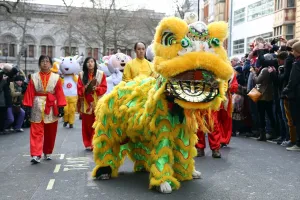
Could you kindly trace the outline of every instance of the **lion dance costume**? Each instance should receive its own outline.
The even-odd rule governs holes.
[[[73,125],[75,120],[75,116],[77,104],[78,95],[77,94],[78,73],[80,72],[80,64],[79,64],[82,59],[82,56],[75,56],[73,57],[66,57],[59,59],[55,59],[55,61],[59,63],[59,71],[61,72],[62,76],[63,90],[66,98],[67,104],[64,108],[64,125],[62,126],[66,127],[69,123],[69,128],[73,128]]]
[[[104,96],[98,103],[95,111],[96,119],[94,124],[95,134],[93,139],[94,149],[94,157],[96,165],[91,176],[100,179],[107,179],[111,177],[117,177],[119,168],[123,161],[125,154],[129,156],[134,163],[134,171],[150,171],[150,188],[156,187],[161,193],[169,193],[180,186],[179,181],[190,180],[194,178],[200,178],[201,173],[195,170],[194,159],[197,153],[195,146],[197,139],[196,134],[198,127],[205,132],[209,132],[209,125],[213,124],[211,117],[212,110],[217,110],[225,97],[226,84],[233,72],[222,44],[227,35],[227,24],[223,22],[215,22],[207,26],[201,22],[196,22],[190,25],[178,18],[170,17],[162,20],[156,30],[154,41],[154,69],[160,76],[156,79],[151,77],[144,79],[138,78],[126,83],[122,82],[109,94]]]

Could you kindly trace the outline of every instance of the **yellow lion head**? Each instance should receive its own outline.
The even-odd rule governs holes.
[[[170,17],[162,20],[157,28],[154,41],[154,53],[155,51],[154,70],[167,80],[164,86],[167,94],[175,98],[175,103],[186,109],[206,109],[210,107],[217,110],[221,103],[225,98],[225,87],[233,72],[233,70],[227,57],[226,52],[223,47],[223,41],[226,39],[228,26],[226,22],[215,22],[208,25],[198,21],[188,25],[185,21],[175,17]]]

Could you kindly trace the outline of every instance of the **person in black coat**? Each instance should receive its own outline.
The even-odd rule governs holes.
[[[289,79],[287,86],[283,89],[282,94],[283,98],[287,98],[289,101],[290,109],[294,125],[296,126],[296,134],[297,140],[296,138],[296,143],[294,146],[287,148],[287,150],[296,151],[300,151],[300,42],[296,42],[292,47],[293,53],[295,57],[295,61],[293,64]]]

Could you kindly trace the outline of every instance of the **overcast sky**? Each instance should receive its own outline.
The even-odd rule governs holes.
[[[145,8],[154,10],[158,12],[168,13],[166,14],[171,15],[173,14],[174,6],[173,0],[117,0],[119,6],[124,8],[130,6],[130,9]],[[63,1],[61,0],[33,0],[34,2],[42,4],[59,5],[63,5]],[[73,1],[72,5],[77,6],[82,6],[83,3],[87,3],[91,1],[89,0],[67,0],[65,1],[69,4]],[[108,0],[103,0],[106,1],[110,1]]]

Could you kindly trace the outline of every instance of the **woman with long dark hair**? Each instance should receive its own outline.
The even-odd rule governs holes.
[[[79,101],[79,110],[81,114],[82,120],[82,133],[83,141],[84,145],[87,150],[92,150],[92,141],[94,133],[92,126],[95,120],[94,110],[97,102],[107,91],[107,87],[106,78],[103,72],[99,70],[97,70],[96,61],[93,57],[87,57],[84,62],[83,67],[83,71],[79,73],[79,77],[77,86]]]

